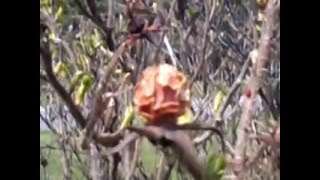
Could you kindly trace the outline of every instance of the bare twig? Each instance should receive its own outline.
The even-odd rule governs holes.
[[[126,44],[122,44],[118,49],[113,55],[109,63],[103,76],[99,81],[97,90],[95,94],[95,99],[93,103],[93,110],[91,114],[89,119],[88,124],[86,127],[86,135],[84,140],[84,144],[88,143],[91,139],[93,134],[93,128],[95,125],[98,119],[103,111],[102,107],[102,95],[106,90],[108,80],[113,71],[113,69],[115,66],[119,57],[121,56],[125,48]]]
[[[77,5],[84,15],[92,21],[99,27],[102,29],[105,34],[107,44],[108,44],[110,50],[112,51],[114,48],[114,44],[112,40],[111,34],[112,32],[112,28],[108,27],[105,26],[103,21],[101,19],[97,14],[93,14],[96,12],[89,12],[85,7],[80,1],[81,0],[74,0],[75,4]],[[92,7],[96,5],[95,4],[94,0],[88,0],[89,2],[88,6],[91,2],[91,9],[92,11]]]
[[[157,173],[156,180],[161,180],[161,175],[163,171],[163,169],[165,165],[165,158],[163,153],[161,153],[160,157],[160,161],[159,161],[157,169]]]
[[[236,142],[235,149],[235,154],[234,158],[235,166],[235,170],[236,174],[240,174],[243,170],[244,163],[245,151],[246,144],[248,140],[248,134],[250,123],[252,111],[252,107],[254,99],[253,98],[255,94],[251,94],[253,95],[251,97],[247,99],[247,103],[246,104],[243,112],[241,118],[239,125],[239,131],[238,138]],[[244,177],[238,176],[239,179],[241,179]]]
[[[55,76],[53,72],[52,65],[51,53],[49,49],[49,45],[47,44],[41,43],[40,46],[40,53],[42,57],[41,59],[43,63],[46,74],[50,83],[56,91],[60,97],[66,104],[66,105],[78,124],[83,128],[85,127],[86,121],[82,114],[75,104],[74,103],[72,99],[68,94],[64,87],[59,83]]]
[[[215,133],[219,136],[219,137],[221,141],[222,145],[222,151],[225,152],[225,148],[226,150],[224,139],[222,134],[219,130],[219,129],[214,126],[205,126],[197,124],[186,124],[188,125],[177,126],[173,128],[176,130],[204,130],[209,131],[212,133],[210,134]],[[193,140],[194,144],[198,144],[202,141],[197,140],[199,139],[195,139]]]
[[[165,38],[167,39],[166,35],[165,33],[167,32],[163,32],[161,36],[160,41],[158,45],[158,47],[155,53],[154,54],[153,59],[157,59],[157,58],[162,46],[163,41],[164,43]],[[173,1],[170,7],[170,8],[167,18],[165,20],[165,25],[167,25],[172,14],[174,9],[174,7],[176,3],[176,1]],[[174,64],[176,64],[176,58],[172,59],[173,63]],[[168,48],[169,43],[166,43],[166,47]]]
[[[46,76],[40,73],[40,80],[42,80],[46,82],[48,82],[48,80]]]
[[[45,117],[40,113],[40,118],[46,125],[51,131],[52,132],[55,134],[59,134],[58,133],[54,127],[53,127],[52,123],[50,123],[49,119],[48,119]]]
[[[102,180],[106,178],[106,176],[104,172],[104,168],[102,166],[102,160],[101,156],[98,151],[94,144],[92,143],[90,143],[90,147],[91,163],[91,172],[93,180]]]
[[[161,163],[160,169],[158,171],[157,180],[169,180],[172,170],[173,169],[175,164],[176,164],[176,159],[174,157],[170,157],[170,156],[169,152],[168,155],[161,154],[163,155],[160,160],[160,165]]]
[[[245,168],[244,166],[244,171],[246,171],[253,167],[258,161],[261,156],[262,156],[264,151],[268,146],[268,144],[264,143],[259,149],[256,155],[250,160],[249,161],[248,163],[247,161]]]
[[[107,23],[107,27],[111,27],[112,26],[112,22],[113,18],[112,18],[114,14],[113,13],[114,5],[114,1],[108,1],[108,14]]]
[[[275,126],[272,133],[269,134],[271,135],[264,135],[251,137],[258,140],[264,143],[261,145],[255,156],[250,159],[246,164],[244,168],[244,171],[246,171],[250,169],[256,165],[256,164],[261,156],[262,156],[264,151],[267,147],[271,145],[272,146],[281,144],[280,143],[280,126]]]
[[[59,108],[59,122],[60,128],[59,126],[61,136],[57,137],[57,143],[62,151],[61,163],[63,168],[63,172],[64,178],[66,180],[71,180],[72,178],[72,173],[70,164],[71,162],[70,158],[68,158],[67,151],[67,139],[68,139],[66,123],[67,122],[63,121],[63,113],[61,105]]]
[[[213,6],[212,4],[210,14],[207,18],[204,24],[203,34],[203,38],[201,42],[202,42],[203,46],[202,48],[200,62],[199,62],[197,67],[196,68],[193,76],[190,81],[190,85],[192,85],[196,78],[198,74],[201,70],[205,61],[206,57],[205,57],[207,45],[208,38],[207,36],[207,32],[209,28],[209,24],[211,21],[215,11],[217,1],[215,0],[213,2]]]
[[[120,152],[123,149],[129,144],[133,141],[137,139],[138,137],[139,139],[139,135],[134,133],[133,133],[129,135],[121,142],[121,143],[116,146],[115,146],[108,151],[107,154],[111,154],[109,155]]]
[[[221,107],[221,110],[215,115],[215,119],[214,123],[216,123],[218,121],[223,121],[222,116],[224,113],[228,105],[230,104],[232,96],[233,96],[241,83],[245,75],[250,63],[250,57],[249,57],[243,66],[239,75],[236,80],[231,87],[226,96],[226,98],[224,102]],[[212,132],[208,131],[200,135],[195,138],[194,141],[198,144],[202,142],[207,140],[212,134]]]
[[[193,145],[192,141],[184,131],[180,130],[174,130],[166,129],[161,127],[153,126],[146,126],[145,128],[129,127],[127,128],[130,130],[147,137],[151,142],[166,145],[170,144],[170,146],[181,163],[186,166],[189,171],[195,179],[201,179],[205,176],[206,172],[205,172],[203,163],[198,160],[196,150]]]
[[[139,146],[141,142],[141,140],[137,140],[135,144],[135,147],[133,157],[131,164],[130,170],[125,179],[128,180],[130,180],[132,176],[133,175],[136,168],[137,168],[139,156],[139,148],[140,150]]]
[[[228,92],[228,93],[224,102],[221,107],[221,110],[218,114],[217,118],[218,120],[222,120],[222,116],[224,113],[227,107],[230,103],[232,97],[235,93],[239,86],[242,82],[243,78],[244,78],[249,66],[251,60],[249,55],[247,60],[244,64],[242,68],[240,73],[235,81],[232,85]]]
[[[234,159],[236,163],[234,170],[236,175],[239,180],[243,179],[245,171],[244,166],[245,148],[248,140],[249,134],[248,130],[250,125],[250,123],[253,107],[253,102],[258,91],[262,85],[263,79],[265,76],[265,69],[267,61],[270,59],[270,42],[273,32],[273,28],[275,17],[277,11],[276,0],[269,0],[266,9],[264,10],[265,16],[265,20],[262,26],[262,31],[260,40],[259,45],[258,53],[256,61],[253,61],[253,68],[251,76],[249,81],[248,88],[246,93],[247,97],[247,101],[239,124],[239,132],[237,141],[235,147],[235,155]]]

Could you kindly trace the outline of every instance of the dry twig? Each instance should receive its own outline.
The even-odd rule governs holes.
[[[269,0],[267,5],[265,9],[264,8],[265,19],[262,26],[261,35],[258,52],[257,59],[253,59],[253,67],[248,85],[248,88],[246,93],[247,97],[247,101],[243,110],[239,126],[239,132],[237,141],[235,147],[235,153],[234,160],[235,166],[234,171],[236,175],[239,180],[244,178],[245,171],[244,170],[244,166],[245,148],[248,140],[249,134],[249,129],[251,117],[253,109],[253,102],[257,94],[259,89],[263,86],[263,82],[265,77],[265,70],[267,61],[270,59],[270,47],[271,39],[273,32],[273,28],[275,21],[277,10],[280,7],[276,5],[277,0]]]

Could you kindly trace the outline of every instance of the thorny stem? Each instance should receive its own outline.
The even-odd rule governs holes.
[[[243,113],[240,120],[239,129],[239,133],[237,141],[235,147],[235,158],[234,156],[235,166],[234,171],[237,177],[237,179],[242,180],[244,177],[244,166],[245,148],[248,140],[249,134],[249,129],[251,117],[253,109],[253,102],[258,91],[262,85],[263,79],[265,75],[265,67],[267,62],[270,58],[270,41],[272,36],[274,23],[277,10],[280,7],[276,5],[277,1],[275,0],[269,0],[266,8],[264,11],[265,16],[265,20],[262,26],[262,33],[259,44],[258,55],[255,63],[253,63],[253,70],[249,82],[252,81],[252,83],[248,85],[251,92],[251,94],[248,98],[243,110]]]

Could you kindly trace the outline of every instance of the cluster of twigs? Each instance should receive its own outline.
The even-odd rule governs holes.
[[[165,1],[156,3],[162,8],[151,8],[152,1],[126,0],[123,5],[115,1],[108,1],[107,19],[95,0],[74,0],[77,9],[86,20],[98,28],[104,42],[94,53],[86,53],[91,58],[92,68],[89,73],[95,77],[95,84],[86,97],[83,106],[76,105],[65,80],[60,80],[54,71],[53,47],[58,46],[65,50],[60,51],[61,56],[70,60],[71,66],[77,66],[75,48],[71,41],[66,39],[62,32],[50,40],[50,33],[59,32],[56,20],[52,14],[40,10],[40,62],[43,69],[40,69],[40,76],[43,84],[49,83],[54,91],[50,91],[49,99],[53,99],[59,107],[51,105],[50,109],[60,109],[55,114],[59,120],[58,128],[51,123],[55,120],[42,116],[42,120],[46,123],[57,139],[58,147],[48,146],[42,147],[42,150],[47,148],[61,150],[65,179],[72,179],[71,160],[67,155],[75,153],[84,177],[88,179],[153,179],[140,162],[139,137],[146,136],[157,148],[159,144],[166,157],[165,164],[159,167],[157,179],[168,179],[177,159],[184,165],[195,179],[207,178],[205,164],[198,156],[197,148],[206,150],[208,141],[212,140],[212,133],[218,134],[220,140],[215,143],[222,148],[221,154],[228,155],[228,166],[233,178],[246,180],[250,171],[256,169],[260,159],[265,155],[267,148],[271,146],[277,160],[280,156],[280,118],[279,113],[280,105],[279,98],[273,94],[281,93],[269,84],[270,68],[280,52],[277,40],[278,33],[275,27],[279,20],[280,1],[272,0],[260,2],[265,4],[258,7],[255,2],[232,2],[227,0],[199,1]],[[141,72],[146,66],[161,62],[171,63],[190,77],[194,97],[198,99],[205,94],[214,95],[215,89],[227,92],[220,109],[210,118],[209,123],[204,123],[204,114],[208,113],[205,108],[194,107],[195,124],[175,127],[172,129],[165,129],[153,126],[138,127],[137,119],[126,129],[119,128],[126,106],[130,103],[132,86],[134,86]],[[270,112],[277,124],[268,135],[253,135],[252,125],[257,108],[254,104],[259,97],[263,100],[265,112]],[[228,107],[237,107],[237,100],[244,97],[245,103],[241,110],[241,115],[235,138],[227,137],[232,128],[226,123],[224,115]],[[120,4],[123,11],[117,14],[127,22],[127,31],[122,39],[117,33],[115,12]],[[249,13],[262,16],[260,31],[254,30],[255,18]],[[254,155],[247,155],[249,144],[261,144],[259,148],[253,148]],[[91,160],[91,164],[87,165],[80,154],[88,154]],[[124,78],[118,78],[114,71],[117,67],[123,71]],[[192,138],[184,132],[188,130],[200,131]],[[107,56],[102,54],[110,54],[106,64],[103,59]],[[239,91],[241,84],[246,84],[243,91]],[[227,14],[231,16],[220,17],[219,14]],[[250,10],[249,5],[253,6],[256,11]],[[237,115],[232,115],[234,122]],[[175,152],[168,152],[167,147]],[[247,83],[245,77],[250,76]],[[67,117],[68,112],[73,117]],[[78,27],[75,31],[82,31]],[[74,120],[76,126],[71,125]],[[166,48],[161,47],[163,42]],[[128,78],[124,74],[129,73]],[[232,144],[230,139],[234,139]]]

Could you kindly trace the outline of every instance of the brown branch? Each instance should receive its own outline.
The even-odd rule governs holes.
[[[214,4],[210,7],[212,7],[210,13],[209,17],[207,17],[204,24],[203,37],[202,41],[201,41],[203,45],[201,54],[201,58],[199,63],[195,70],[194,74],[190,81],[190,86],[192,86],[192,85],[196,79],[198,73],[201,71],[205,61],[206,57],[205,57],[207,46],[207,42],[209,38],[207,37],[207,33],[209,28],[209,24],[211,21],[215,11],[216,5],[216,1],[214,1]]]
[[[112,17],[114,14],[113,10],[114,12],[114,4],[113,6],[114,1],[108,1],[108,14],[107,23],[106,23],[108,27],[111,27],[112,25],[112,19],[113,21]]]
[[[250,162],[247,162],[244,168],[244,171],[246,171],[253,167],[254,167],[254,165],[258,162],[259,158],[263,155],[264,150],[268,147],[268,143],[267,145],[266,143],[262,145],[259,149],[256,155],[250,160],[248,161]]]
[[[43,80],[45,82],[49,82],[47,77],[44,75],[40,73],[40,80]]]
[[[96,124],[98,119],[102,113],[104,109],[102,108],[104,103],[102,97],[103,93],[106,91],[107,83],[111,74],[112,74],[114,68],[118,60],[118,59],[122,54],[124,50],[126,44],[122,44],[118,49],[113,55],[107,67],[103,76],[100,80],[98,84],[97,90],[95,94],[95,99],[93,103],[93,110],[89,118],[88,124],[86,128],[85,138],[83,143],[83,147],[90,142],[93,134],[93,130],[95,125]]]
[[[148,179],[149,175],[144,171],[146,170],[143,168],[142,161],[140,161],[138,165],[138,167],[139,171],[142,176],[144,180],[148,180],[149,178]]]
[[[133,133],[129,135],[121,142],[121,143],[111,148],[107,153],[108,155],[112,155],[113,154],[118,153],[122,150],[129,144],[133,141],[134,141],[140,137],[138,134]]]
[[[104,23],[100,17],[96,14],[95,9],[95,4],[94,0],[86,0],[89,2],[87,2],[90,9],[90,11],[94,10],[93,12],[89,12],[80,1],[81,0],[74,0],[75,4],[77,5],[84,15],[97,25],[97,26],[101,28],[105,34],[106,40],[107,45],[108,45],[110,50],[113,51],[114,49],[114,43],[112,39],[111,32],[112,34],[112,28],[108,27],[105,26]]]
[[[128,174],[127,175],[125,179],[128,180],[130,180],[132,176],[133,175],[135,170],[136,170],[138,163],[139,150],[139,146],[141,142],[140,140],[137,140],[135,144],[133,158],[131,163],[132,163]]]
[[[90,10],[91,14],[91,15],[96,17],[97,15],[97,9],[95,0],[86,0],[86,2]]]
[[[104,172],[105,172],[104,169],[101,156],[98,151],[94,144],[92,143],[90,143],[90,147],[91,165],[91,171],[92,179],[95,180],[100,180],[105,179],[106,176]]]
[[[241,83],[245,75],[250,63],[251,58],[248,58],[246,62],[244,64],[239,75],[238,76],[236,80],[231,87],[228,93],[224,102],[221,107],[221,109],[215,116],[215,118],[214,123],[217,124],[217,128],[219,124],[215,122],[219,122],[223,120],[222,117],[227,107],[230,103],[233,96],[237,90]],[[194,141],[197,145],[198,144],[207,140],[212,134],[212,132],[211,131],[207,131],[200,135],[195,138]]]
[[[239,129],[238,139],[237,139],[235,147],[235,153],[234,157],[235,167],[234,165],[235,174],[239,176],[237,177],[240,179],[244,178],[243,177],[239,175],[242,174],[243,169],[244,165],[245,152],[245,148],[248,140],[249,133],[249,129],[251,117],[253,103],[255,95],[256,94],[252,94],[250,98],[248,98],[245,106],[240,120],[238,129]]]
[[[161,127],[153,126],[147,126],[144,128],[128,127],[128,129],[146,137],[153,143],[159,144],[163,146],[167,146],[171,147],[175,154],[178,158],[181,163],[185,165],[191,174],[195,179],[203,179],[206,173],[204,169],[204,163],[200,162],[197,156],[197,152],[191,140],[187,134],[181,130],[174,130],[166,129]]]
[[[253,167],[257,163],[259,159],[263,154],[264,150],[270,145],[272,146],[276,145],[280,145],[280,126],[276,126],[273,128],[273,132],[269,135],[263,135],[251,137],[253,138],[262,142],[263,142],[263,144],[259,149],[256,155],[247,162],[244,168],[244,171],[246,171]]]
[[[158,164],[157,173],[156,180],[161,180],[161,175],[163,171],[163,169],[165,165],[165,159],[164,154],[161,154],[160,159]]]
[[[163,32],[160,38],[160,40],[157,48],[154,54],[153,59],[157,60],[155,61],[158,62],[157,58],[160,52],[164,39],[164,38],[166,34],[166,32]],[[176,3],[176,1],[173,1],[170,7],[170,9],[168,13],[167,18],[166,17],[164,25],[167,25],[172,14],[174,10],[174,7]]]
[[[41,43],[40,46],[41,61],[43,62],[43,65],[48,79],[53,88],[54,88],[62,100],[64,101],[70,112],[75,119],[78,124],[83,128],[85,127],[86,121],[80,111],[74,103],[72,99],[64,88],[59,82],[56,78],[53,72],[52,66],[52,62],[51,53],[49,49],[49,45]]]
[[[221,111],[218,114],[217,118],[218,120],[222,120],[222,116],[227,108],[231,101],[231,99],[240,85],[243,79],[244,78],[249,66],[251,60],[249,56],[247,60],[244,64],[242,68],[240,73],[235,81],[232,85],[228,93],[224,102],[221,107]]]
[[[209,131],[211,135],[213,133],[214,133],[218,135],[221,141],[222,145],[222,151],[225,152],[226,148],[226,147],[223,136],[219,129],[217,127],[213,126],[205,126],[198,124],[186,124],[188,125],[183,125],[174,127],[173,129],[176,130],[202,130]],[[193,141],[195,145],[200,143],[202,141],[198,141],[195,139]]]
[[[249,136],[249,132],[248,132],[250,124],[251,117],[253,109],[253,102],[258,92],[262,85],[265,75],[266,62],[270,59],[270,42],[273,32],[273,27],[277,10],[276,4],[276,0],[269,0],[266,8],[264,11],[265,16],[265,20],[262,26],[261,34],[261,38],[260,38],[257,58],[255,61],[253,58],[253,67],[250,79],[248,84],[248,88],[246,93],[247,97],[247,101],[244,107],[242,115],[240,120],[239,127],[239,133],[237,141],[235,147],[235,154],[234,161],[236,164],[234,170],[238,180],[243,180],[245,172],[244,165],[245,150],[246,146]]]
[[[40,113],[40,116],[41,122],[42,120],[51,131],[53,133],[56,135],[60,135],[59,134],[53,126],[51,122],[50,124],[50,120],[45,117]]]
[[[66,142],[67,141],[65,135],[66,134],[65,129],[65,124],[62,128],[64,132],[64,135],[59,138],[58,143],[62,152],[62,156],[61,161],[63,168],[64,179],[67,180],[71,180],[72,178],[71,164],[70,160],[67,155]],[[61,123],[64,124],[62,121]]]
[[[165,154],[161,154],[163,155],[161,158],[162,166],[160,166],[160,168],[158,172],[157,179],[158,180],[169,180],[170,176],[171,173],[173,169],[175,164],[176,164],[176,159],[172,157],[166,156]],[[165,162],[167,163],[164,163]]]

